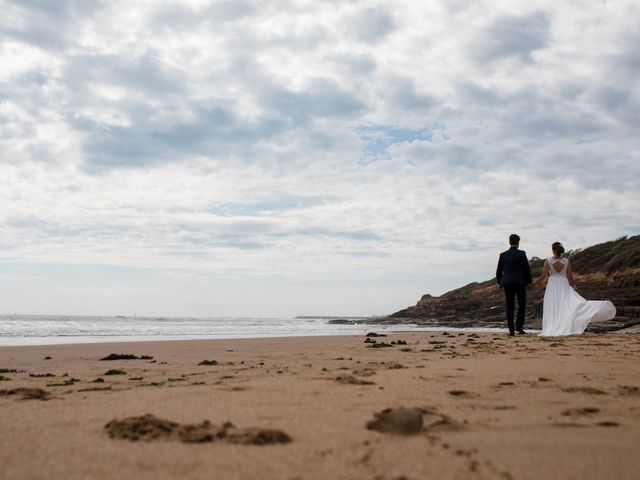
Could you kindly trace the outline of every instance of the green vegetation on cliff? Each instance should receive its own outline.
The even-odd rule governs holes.
[[[583,250],[576,250],[569,252],[574,272],[582,274],[598,272],[603,272],[608,274],[628,268],[640,267],[640,235],[629,237],[624,237],[611,241],[589,247]]]

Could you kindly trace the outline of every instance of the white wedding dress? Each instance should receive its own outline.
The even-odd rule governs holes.
[[[590,322],[602,321],[612,319],[616,314],[615,306],[609,301],[587,301],[570,286],[566,275],[567,271],[568,259],[564,258],[559,259],[553,258],[548,258],[549,277],[544,296],[542,326],[541,336],[559,336],[577,334],[582,334]]]

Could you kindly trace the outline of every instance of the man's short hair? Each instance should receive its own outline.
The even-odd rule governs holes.
[[[518,245],[520,241],[520,237],[516,234],[511,234],[509,237],[509,244],[512,246]]]

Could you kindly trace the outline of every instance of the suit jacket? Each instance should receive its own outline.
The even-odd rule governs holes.
[[[496,278],[499,285],[504,286],[522,286],[532,284],[532,278],[529,263],[525,252],[512,246],[510,249],[500,254],[496,272]]]

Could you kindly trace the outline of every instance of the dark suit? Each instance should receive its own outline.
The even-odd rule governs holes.
[[[513,245],[510,249],[500,254],[496,272],[496,277],[498,284],[504,288],[505,293],[507,322],[510,333],[513,333],[516,329],[521,330],[524,325],[526,300],[526,286],[531,284],[532,280],[530,268],[526,253]],[[514,320],[515,300],[517,296],[518,302],[518,311],[515,327]]]

